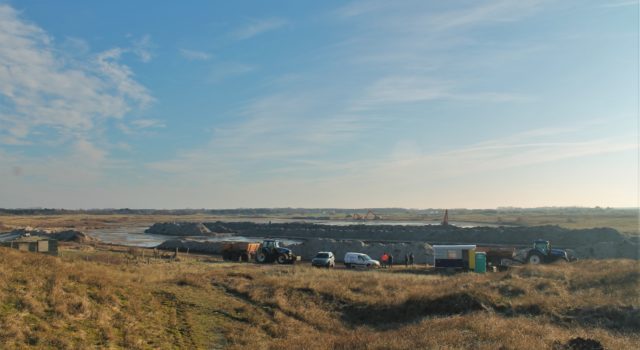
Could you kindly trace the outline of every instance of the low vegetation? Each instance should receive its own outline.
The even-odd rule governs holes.
[[[70,250],[67,246],[59,258],[0,248],[0,348],[145,348],[358,349],[391,349],[420,348],[456,349],[523,349],[560,348],[578,339],[598,342],[608,349],[634,349],[640,341],[640,270],[637,262],[628,260],[586,261],[570,264],[526,267],[505,272],[481,275],[470,273],[448,276],[427,273],[423,267],[370,271],[324,270],[301,266],[266,266],[226,263],[210,257],[180,255],[177,260],[152,258],[148,251],[125,249],[120,251]]]
[[[218,220],[248,220],[257,218],[266,219],[292,219],[349,220],[353,214],[364,215],[368,209],[299,209],[287,208],[265,209],[242,209],[208,210],[204,209],[158,210],[142,209],[138,210],[124,209],[81,210],[41,209],[0,209],[0,232],[9,228],[29,226],[47,228],[83,230],[110,227],[114,225],[149,226],[157,222],[183,221],[194,222],[210,222]],[[531,226],[552,225],[573,229],[600,227],[611,227],[627,235],[640,236],[638,208],[572,208],[511,208],[489,209],[449,209],[449,217],[452,222],[465,222],[501,225]],[[443,215],[443,209],[421,209],[382,208],[373,210],[385,220],[396,221],[401,220],[412,221],[441,222]]]

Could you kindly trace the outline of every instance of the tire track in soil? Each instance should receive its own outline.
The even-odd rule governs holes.
[[[179,348],[197,349],[197,345],[193,339],[193,331],[189,322],[188,311],[189,304],[181,301],[177,298],[175,294],[165,291],[153,292],[157,296],[162,300],[161,304],[169,307],[175,310],[176,314],[176,326],[180,336],[174,335],[174,344]]]

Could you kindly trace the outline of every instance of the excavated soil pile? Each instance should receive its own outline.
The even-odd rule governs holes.
[[[50,237],[59,241],[85,243],[90,242],[95,240],[94,238],[82,232],[73,230],[67,230],[65,231],[57,232],[50,234]]]
[[[80,231],[73,230],[69,230],[54,232],[36,229],[16,229],[8,233],[17,237],[22,237],[28,235],[32,237],[40,237],[48,239],[53,239],[64,242],[74,242],[85,243],[90,242],[95,240],[94,238]]]
[[[388,250],[402,259],[407,252],[430,254],[430,246],[426,252],[424,248],[410,246],[416,242],[434,244],[500,244],[529,247],[536,238],[550,240],[553,246],[573,249],[578,258],[624,258],[639,259],[640,247],[637,241],[631,240],[616,230],[610,228],[568,229],[550,225],[527,227],[479,227],[463,228],[454,226],[430,225],[419,226],[397,225],[360,225],[356,224],[345,226],[302,223],[280,223],[272,224],[245,222],[216,222],[200,223],[157,223],[148,229],[146,233],[180,236],[215,235],[237,235],[251,237],[291,238],[306,241],[297,247],[304,259],[320,250],[338,251],[340,256],[347,251],[361,251],[376,257]],[[374,242],[384,242],[384,246],[376,247]],[[350,245],[356,245],[351,250]]]
[[[221,254],[222,250],[223,242],[206,242],[189,240],[177,239],[172,240],[168,240],[162,243],[156,247],[157,249],[174,251],[177,249],[181,252],[188,252],[212,254]]]
[[[157,223],[153,225],[145,231],[145,233],[154,234],[177,236],[198,236],[209,235],[211,232],[208,227],[201,223],[185,222],[169,222],[167,223]]]
[[[550,225],[530,227],[479,227],[463,228],[454,226],[430,225],[418,226],[396,225],[355,225],[342,226],[301,223],[288,223],[268,224],[245,222],[203,223],[215,233],[217,228],[221,226],[240,235],[249,236],[274,237],[311,238],[354,239],[374,241],[409,241],[444,242],[478,244],[483,243],[487,244],[496,243],[520,245],[529,245],[534,239],[548,239],[558,246],[575,246],[605,242],[621,242],[626,238],[616,230],[609,228],[577,229],[573,230]]]

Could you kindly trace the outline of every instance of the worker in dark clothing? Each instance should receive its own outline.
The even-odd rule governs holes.
[[[414,266],[414,256],[412,252],[409,255],[409,264],[412,266]]]
[[[390,269],[393,265],[393,259],[394,259],[392,254],[389,254],[388,257],[388,266]]]
[[[404,258],[405,263],[405,267],[408,267],[409,265],[409,255],[407,254],[405,254],[405,260]]]

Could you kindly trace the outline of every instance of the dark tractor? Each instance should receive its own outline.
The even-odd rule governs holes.
[[[256,256],[256,263],[269,263],[276,262],[279,264],[293,264],[298,258],[290,249],[286,248],[280,246],[280,242],[276,240],[264,240],[260,245],[257,251]]]
[[[559,260],[570,261],[569,257],[566,251],[561,249],[552,249],[549,241],[545,240],[536,240],[533,244],[533,248],[528,251],[526,259],[526,263],[532,264],[551,263]]]

